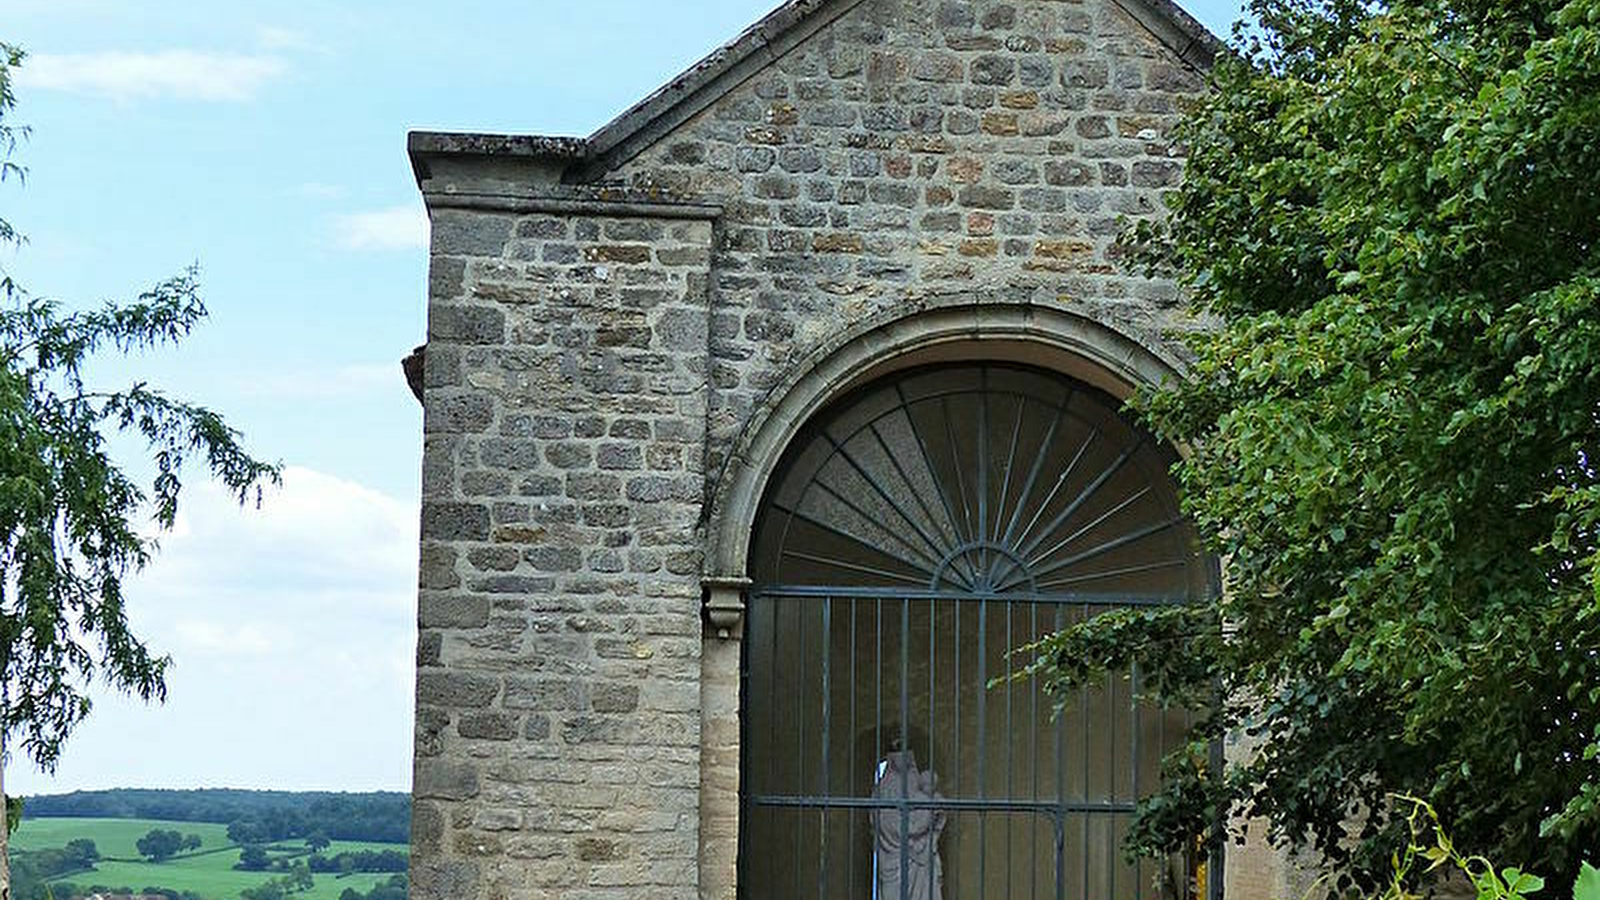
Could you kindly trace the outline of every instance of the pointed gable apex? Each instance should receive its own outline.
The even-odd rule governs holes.
[[[530,158],[562,171],[560,181],[581,183],[604,174],[638,154],[801,43],[866,0],[789,0],[585,138],[483,135],[413,132],[407,144],[419,184],[428,176],[427,157],[491,154]],[[1223,42],[1172,0],[1112,0],[1186,64],[1200,71],[1209,70],[1215,56],[1226,48]]]

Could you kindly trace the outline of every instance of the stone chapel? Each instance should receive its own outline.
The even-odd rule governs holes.
[[[1194,327],[1172,283],[1138,276],[1119,263],[1117,237],[1129,221],[1159,216],[1184,163],[1167,133],[1185,96],[1201,91],[1220,42],[1169,0],[791,0],[588,138],[412,133],[408,150],[432,223],[427,339],[419,387],[425,409],[411,891],[418,900],[788,900],[1167,900],[1289,897],[1296,872],[1286,859],[1255,845],[1128,865],[1117,841],[1186,720],[1135,702],[1137,672],[1073,699],[1058,718],[1036,683],[1008,678],[1022,663],[1010,650],[1112,606],[1184,602],[1218,589],[1218,573],[1179,511],[1168,469],[1175,455],[1120,409],[1132,389],[1183,375],[1173,335]]]

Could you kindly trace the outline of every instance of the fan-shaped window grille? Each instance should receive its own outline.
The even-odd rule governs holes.
[[[1058,720],[1035,683],[1004,680],[1022,663],[1006,651],[1116,605],[1180,603],[1211,590],[1213,571],[1180,513],[1167,471],[1173,455],[1120,414],[1115,399],[1055,372],[1015,366],[964,364],[910,370],[870,385],[826,409],[795,440],[771,482],[752,536],[752,590],[744,655],[741,893],[746,898],[856,898],[860,900],[939,900],[1021,898],[1104,900],[1204,896],[1204,868],[1191,858],[1129,866],[1117,847],[1136,799],[1157,782],[1161,757],[1180,741],[1187,717],[1138,705],[1137,671],[1082,694]]]

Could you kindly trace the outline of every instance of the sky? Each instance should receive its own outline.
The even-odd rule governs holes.
[[[32,129],[13,157],[28,169],[26,180],[0,182],[0,214],[28,239],[21,248],[0,250],[0,265],[28,291],[78,307],[127,298],[196,264],[210,316],[180,347],[100,365],[95,377],[108,388],[140,379],[223,412],[258,456],[284,463],[284,481],[258,508],[241,509],[197,472],[190,475],[175,530],[160,537],[160,554],[126,589],[134,631],[173,660],[165,705],[149,706],[102,690],[51,774],[16,753],[5,765],[6,792],[28,794],[115,787],[409,790],[421,415],[397,364],[423,338],[428,224],[404,149],[410,129],[586,135],[770,10],[776,0],[534,0],[523,2],[84,0],[0,0],[0,41],[22,46],[30,55],[16,75],[17,106],[7,121]],[[1213,32],[1225,36],[1239,9],[1233,0],[1181,0]]]

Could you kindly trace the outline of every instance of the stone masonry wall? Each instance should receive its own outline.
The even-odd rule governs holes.
[[[727,443],[799,357],[853,322],[939,294],[1068,304],[1155,347],[1167,343],[1164,332],[1194,328],[1169,281],[1142,278],[1122,268],[1116,237],[1130,221],[1164,215],[1162,195],[1181,178],[1181,149],[1167,139],[1184,97],[1203,90],[1204,79],[1112,0],[867,0],[614,173],[609,180],[633,189],[722,199],[727,204],[713,265],[711,473],[720,466]]]
[[[865,0],[649,147],[585,187],[508,179],[515,166],[483,150],[481,183],[502,185],[510,200],[476,204],[432,187],[433,248],[429,300],[413,843],[414,898],[732,898],[737,836],[739,646],[703,636],[699,612],[705,511],[730,445],[804,356],[860,321],[949,298],[1067,305],[1155,348],[1169,330],[1191,328],[1171,284],[1122,271],[1116,237],[1128,220],[1162,215],[1161,195],[1181,177],[1181,150],[1167,139],[1182,97],[1202,89],[1202,78],[1112,0]],[[618,201],[605,213],[607,195],[720,206],[715,223]]]
[[[706,284],[712,226],[704,221],[509,214],[435,209],[426,389],[413,842],[415,896],[444,898],[691,897],[695,886],[700,730],[699,516],[705,420]]]

